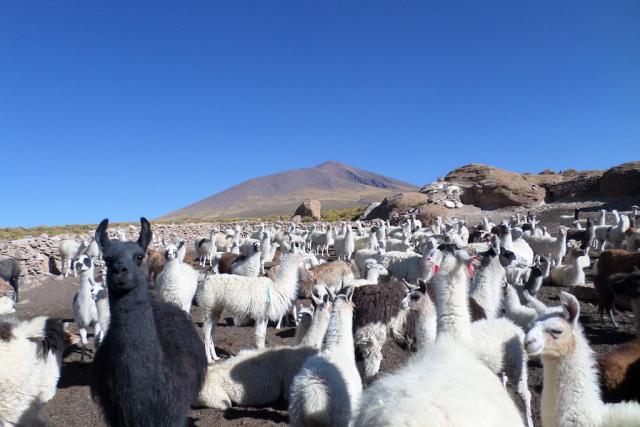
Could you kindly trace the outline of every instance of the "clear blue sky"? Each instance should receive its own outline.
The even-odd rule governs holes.
[[[3,201],[0,226],[97,222],[107,215],[113,220],[134,220],[141,215],[156,217],[255,176],[314,165],[330,159],[422,185],[458,166],[472,162],[482,162],[522,172],[571,168],[603,168],[640,157],[640,1],[470,1],[466,2],[388,1],[239,1],[217,2],[3,0],[0,4],[0,141]]]

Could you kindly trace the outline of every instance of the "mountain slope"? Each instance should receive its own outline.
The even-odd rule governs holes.
[[[379,201],[386,196],[405,191],[415,191],[417,186],[336,162],[329,161],[315,167],[293,170],[251,179],[242,183],[161,217],[160,219],[168,219],[250,217],[291,214],[296,207],[305,200],[316,199],[321,201],[324,209],[346,208],[364,205],[372,201]]]

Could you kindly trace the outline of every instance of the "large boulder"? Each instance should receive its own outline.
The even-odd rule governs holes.
[[[371,203],[370,203],[362,214],[361,214],[359,219],[362,220],[366,220],[372,211],[376,208],[382,203],[380,202],[373,202]]]
[[[480,164],[470,164],[454,170],[447,175],[445,179],[448,183],[456,184],[462,188],[461,201],[465,204],[470,204],[485,210],[490,210],[513,206],[536,207],[543,203],[545,199],[545,190],[542,186],[528,181],[519,174],[494,167]]]
[[[421,205],[428,203],[428,196],[419,192],[407,192],[397,194],[391,197],[385,198],[379,205],[372,209],[365,219],[369,220],[374,219],[381,219],[386,220],[395,218],[401,213]]]
[[[640,196],[640,161],[636,161],[621,164],[606,171],[600,179],[598,185],[600,192],[605,199],[615,199],[629,197],[636,197]]]
[[[321,218],[321,202],[318,200],[308,200],[299,206],[294,213],[294,216],[299,215],[302,217],[311,217],[318,220]]]

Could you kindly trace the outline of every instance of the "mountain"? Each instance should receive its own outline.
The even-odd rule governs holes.
[[[293,170],[251,179],[168,214],[158,219],[167,220],[184,220],[190,218],[242,218],[272,215],[291,215],[299,204],[307,200],[316,199],[321,201],[323,209],[347,208],[365,205],[373,201],[381,201],[384,197],[401,192],[418,190],[414,185],[333,161],[328,161],[315,167]]]

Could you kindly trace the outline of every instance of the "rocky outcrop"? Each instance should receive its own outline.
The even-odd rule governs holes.
[[[594,200],[600,198],[599,191],[599,182],[601,174],[596,173],[594,174],[582,174],[578,176],[558,182],[554,182],[543,185],[546,190],[546,202],[569,201],[577,201]]]
[[[601,194],[605,199],[616,199],[630,197],[636,197],[640,196],[640,161],[635,161],[621,164],[606,171],[599,180],[598,187]]]
[[[321,217],[321,202],[318,200],[308,200],[303,203],[298,207],[294,213],[294,216],[298,215],[302,217],[310,217],[319,220]]]
[[[377,219],[389,220],[398,217],[400,214],[418,206],[428,203],[428,195],[418,192],[404,192],[384,199],[377,207],[373,208],[369,214],[365,219],[369,220],[379,218]]]
[[[381,203],[382,202],[371,202],[367,207],[364,212],[360,215],[359,219],[363,220],[367,219],[373,210],[374,209],[378,207]]]
[[[462,203],[473,205],[486,210],[490,210],[513,206],[536,207],[543,203],[545,199],[545,189],[540,185],[529,182],[519,174],[490,166],[478,164],[470,164],[454,170],[445,177],[446,182],[460,186],[462,190],[460,197]]]

